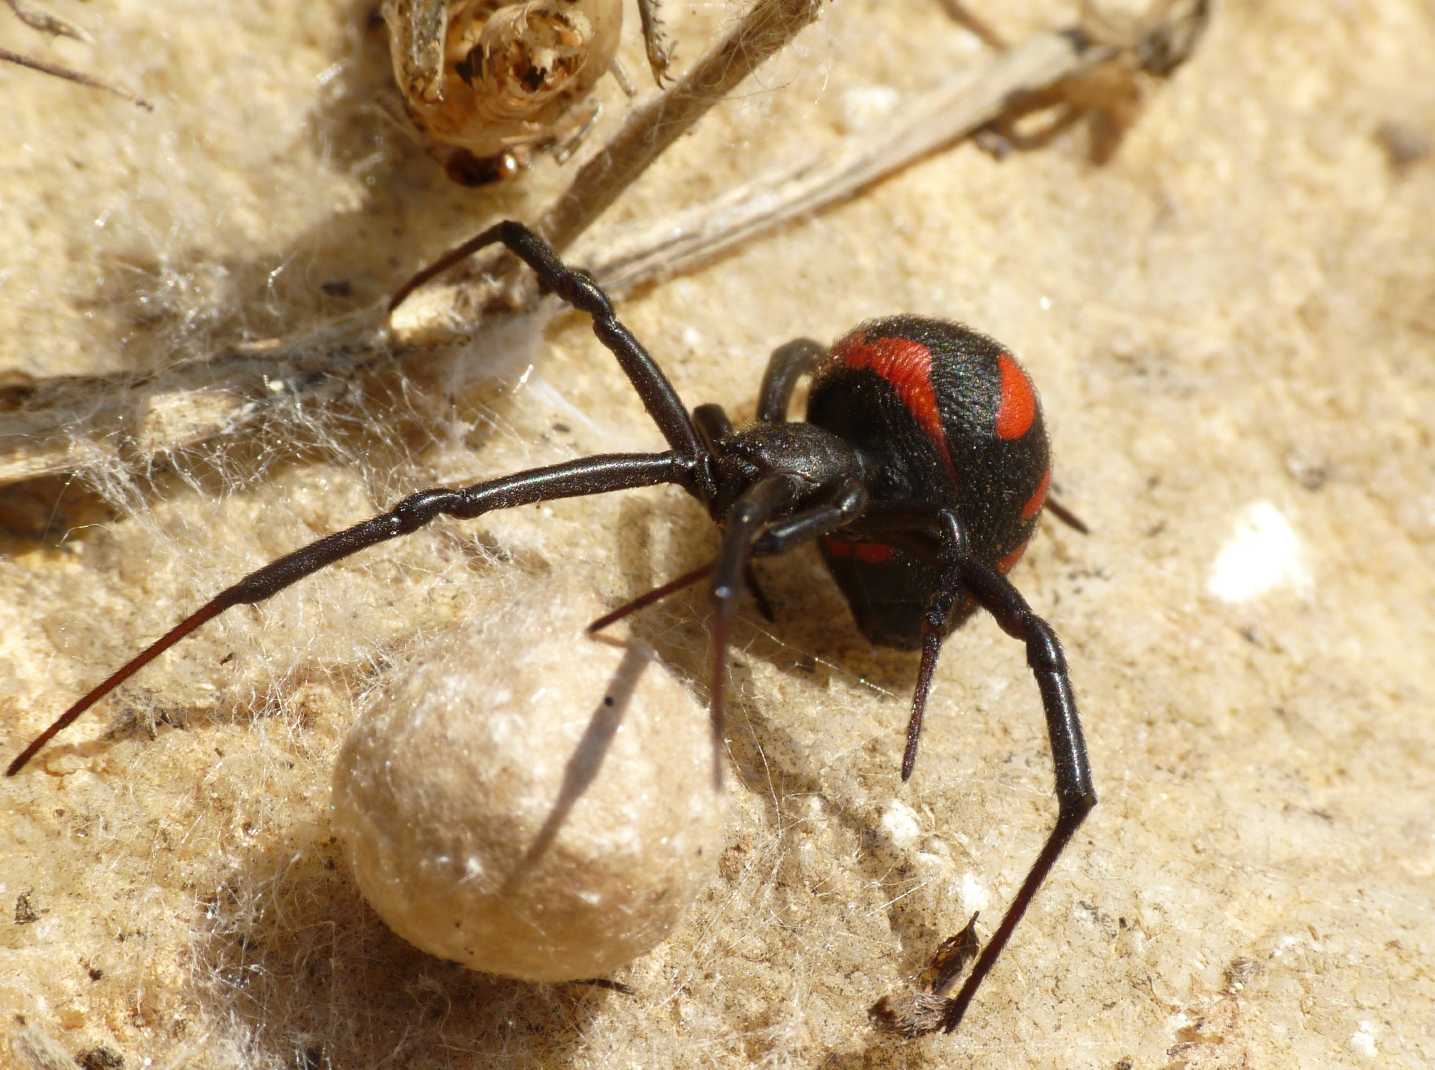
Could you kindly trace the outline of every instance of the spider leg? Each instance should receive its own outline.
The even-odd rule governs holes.
[[[943,582],[931,601],[923,621],[921,661],[910,714],[901,771],[902,782],[908,781],[913,773],[926,705],[937,660],[947,632],[946,623],[956,605],[960,588],[958,582]],[[948,572],[955,570],[966,556],[966,535],[955,513],[948,509],[933,511],[929,507],[894,504],[865,522],[871,531],[892,534],[912,533],[934,540],[926,551],[946,563]]]
[[[721,405],[711,403],[705,403],[694,407],[692,418],[700,439],[710,451],[720,441],[733,432],[733,424]]]
[[[764,536],[760,546],[763,552],[769,552],[767,540],[801,534],[805,524],[813,527],[810,537],[825,535],[839,528],[856,540],[876,536],[888,542],[898,543],[913,554],[946,562],[950,570],[965,554],[966,538],[959,521],[951,510],[935,510],[928,504],[886,501],[863,504],[854,517],[845,523],[823,528],[821,518],[800,516],[774,526]],[[907,730],[907,739],[901,770],[901,779],[906,782],[912,774],[933,672],[946,632],[945,624],[956,603],[957,584],[945,582],[934,597],[924,619],[922,657]]]
[[[695,406],[692,416],[701,440],[708,450],[713,453],[720,452],[718,444],[733,432],[733,423],[721,405],[710,403]],[[744,578],[762,616],[770,622],[775,620],[772,604],[762,587],[750,561],[744,570]],[[665,584],[664,595],[674,589]],[[645,599],[641,605],[651,604]]]
[[[1025,642],[1028,662],[1036,678],[1041,694],[1055,767],[1055,792],[1060,806],[1057,822],[1002,920],[976,962],[974,968],[944,1014],[943,1027],[949,1033],[956,1029],[975,993],[1003,949],[1067,843],[1097,801],[1078,714],[1061,645],[1049,625],[1034,614],[1022,596],[1007,579],[988,566],[966,559],[960,566],[960,581],[965,591],[991,613],[1005,632]]]
[[[832,501],[799,513],[769,526],[753,545],[752,556],[765,556],[782,553],[798,543],[813,540],[852,523],[868,505],[867,488],[857,480],[848,480],[839,485]],[[770,601],[759,585],[750,559],[745,570],[745,577],[761,613],[769,622],[775,619]]]
[[[719,405],[711,403],[698,405],[693,411],[693,419],[704,445],[713,453],[719,452],[718,444],[733,433],[733,425],[725,410]],[[761,585],[750,560],[744,569],[744,578],[761,615],[769,622],[776,620],[771,602]]]
[[[649,590],[591,622],[586,630],[590,635],[602,630],[631,614],[647,607],[676,592],[694,584],[711,573],[716,562],[710,561],[703,565]]]
[[[1089,528],[1084,521],[1061,502],[1052,496],[1048,496],[1044,506],[1045,510],[1053,515],[1064,524],[1081,534],[1090,534]]]
[[[946,561],[950,570],[965,555],[966,537],[955,514],[949,510],[934,510],[924,503],[890,502],[867,503],[865,488],[855,483],[845,488],[845,504],[850,513],[845,520],[813,513],[802,514],[772,526],[757,544],[761,553],[777,552],[791,540],[820,537],[840,529],[857,540],[874,536],[899,543],[918,556]],[[912,774],[933,672],[946,632],[945,624],[956,602],[957,583],[943,583],[924,619],[922,657],[907,730],[907,739],[900,776],[905,782]],[[856,491],[861,491],[860,501],[851,500]]]
[[[772,603],[761,585],[754,567],[750,559],[744,570],[744,579],[760,614],[770,623],[775,622],[775,614]]]
[[[752,568],[752,558],[782,553],[799,542],[819,537],[850,522],[866,506],[867,494],[865,487],[855,480],[841,485],[833,502],[821,505],[769,526],[753,543],[749,558],[743,570],[744,579],[758,605],[759,612],[768,620],[773,620],[772,606],[762,591]],[[617,621],[701,580],[713,572],[718,565],[715,559],[649,590],[590,623],[586,630],[591,634],[606,628]],[[705,406],[700,406],[695,415],[701,416]]]
[[[198,627],[236,605],[259,603],[299,580],[355,552],[414,531],[441,515],[468,520],[490,511],[550,500],[672,482],[692,489],[695,461],[675,452],[657,454],[618,454],[600,455],[531,470],[461,488],[424,490],[405,498],[387,512],[320,539],[266,565],[225,589],[83,696],[26,746],[5,770],[8,777],[17,774],[43,746],[110,691]]]
[[[859,480],[848,480],[839,485],[831,501],[771,524],[756,541],[753,548],[753,556],[768,556],[782,553],[799,543],[816,539],[853,524],[868,507],[868,491]]]
[[[802,542],[814,540],[853,523],[868,506],[869,498],[867,487],[858,480],[848,479],[839,484],[831,500],[770,525],[753,546],[753,556],[765,556],[782,553]],[[775,618],[766,597],[756,583],[756,578],[749,563],[747,578],[763,615],[770,621]]]
[[[702,455],[697,432],[680,398],[657,364],[615,314],[609,299],[588,271],[567,268],[544,239],[518,222],[504,220],[451,251],[412,278],[391,299],[389,308],[392,312],[417,286],[489,245],[501,244],[521,259],[536,273],[542,292],[554,294],[575,309],[591,316],[595,335],[613,353],[672,450],[691,459]],[[709,501],[713,493],[710,477],[700,471],[695,493]]]
[[[714,783],[720,786],[722,779],[721,752],[724,724],[724,695],[726,679],[726,655],[730,626],[742,589],[743,579],[759,533],[775,516],[791,508],[803,491],[803,480],[791,474],[779,473],[760,478],[738,497],[725,518],[722,540],[714,567],[710,593],[714,614],[710,629],[712,666],[710,707],[714,744]]]
[[[811,371],[819,360],[827,353],[827,347],[811,339],[799,338],[779,346],[771,355],[759,389],[757,412],[758,421],[766,423],[785,423],[792,394],[800,377]]]
[[[1054,760],[1059,814],[1057,823],[1001,922],[957,995],[949,1002],[941,1023],[947,1032],[953,1031],[1065,846],[1096,801],[1082,732],[1060,644],[1051,628],[1033,612],[1014,586],[995,570],[969,558],[964,531],[954,513],[916,503],[876,502],[840,529],[855,538],[878,536],[901,539],[910,551],[942,561],[947,578],[930,605],[924,625],[922,658],[902,766],[902,780],[910,778],[932,676],[945,634],[945,624],[960,596],[968,596],[992,613],[1003,630],[1026,643],[1028,660],[1040,688]],[[773,525],[757,542],[757,552],[775,552],[785,539],[794,541],[805,531],[819,528],[815,515],[799,515]]]
[[[847,529],[856,536],[910,534],[929,541],[925,551],[944,563],[946,577],[929,608],[924,624],[922,659],[902,767],[902,780],[911,777],[927,696],[949,616],[961,596],[969,597],[991,613],[1003,630],[1026,643],[1028,663],[1038,681],[1053,755],[1059,815],[1055,826],[1007,912],[957,995],[949,1002],[941,1023],[947,1032],[955,1030],[982,981],[988,974],[1058,857],[1096,801],[1085,744],[1061,646],[1050,625],[1034,614],[1020,593],[1004,576],[969,556],[960,523],[952,512],[899,503],[875,505]],[[921,552],[920,542],[910,548]]]
[[[577,119],[576,128],[551,147],[555,161],[560,165],[566,163],[579,149],[597,124],[603,110],[601,101],[592,100],[580,109],[574,109],[573,117]]]

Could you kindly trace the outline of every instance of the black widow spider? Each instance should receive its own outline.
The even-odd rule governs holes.
[[[615,315],[610,301],[587,272],[567,268],[540,238],[518,222],[502,222],[463,246],[467,253],[500,242],[534,269],[541,287],[591,317],[597,338],[613,353],[671,448],[661,453],[608,454],[568,461],[456,489],[429,489],[409,496],[384,513],[281,557],[224,590],[72,705],[11,762],[6,775],[15,776],[47,742],[106,694],[191,631],[233,606],[257,603],[349,554],[414,531],[439,516],[472,518],[497,509],[663,483],[676,484],[700,501],[723,530],[717,559],[593,623],[595,628],[711,573],[711,704],[715,779],[721,782],[725,662],[729,628],[752,560],[816,539],[864,634],[877,644],[922,650],[901,772],[904,782],[912,774],[926,700],[941,643],[979,605],[1022,642],[1040,691],[1054,758],[1058,819],[1037,859],[941,1023],[953,1031],[1061,852],[1097,799],[1060,641],[1005,577],[1035,528],[1050,482],[1047,441],[1036,396],[1024,371],[995,341],[953,323],[903,316],[866,323],[829,348],[803,338],[776,349],[762,381],[755,425],[736,431],[719,405],[700,405],[690,415],[659,367]],[[813,378],[806,422],[785,418],[796,383],[809,373]]]

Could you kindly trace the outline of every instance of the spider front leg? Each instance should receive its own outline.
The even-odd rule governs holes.
[[[261,602],[301,579],[363,549],[415,531],[437,517],[473,518],[490,511],[557,499],[672,482],[692,490],[696,479],[694,458],[673,452],[657,454],[622,454],[600,455],[536,469],[458,489],[439,488],[411,494],[386,512],[305,546],[259,569],[225,589],[87,693],[28,744],[6,769],[6,776],[15,776],[50,740],[121,683],[198,627],[234,606]]]
[[[1028,663],[1039,685],[1055,767],[1055,791],[1059,805],[1058,820],[1006,913],[956,997],[951,1000],[943,1017],[943,1027],[948,1034],[956,1029],[974,995],[1002,951],[1056,861],[1078,827],[1097,802],[1080,722],[1061,646],[1051,627],[1033,612],[1015,587],[993,568],[968,558],[959,565],[960,586],[993,615],[1004,631],[1026,644]]]
[[[832,499],[773,523],[774,518],[791,510],[805,490],[804,480],[789,473],[778,473],[758,479],[736,501],[727,514],[719,554],[711,569],[713,576],[710,591],[714,614],[711,630],[711,713],[715,744],[714,783],[722,784],[718,749],[723,737],[727,647],[730,628],[745,577],[751,579],[750,568],[752,557],[782,552],[797,542],[813,539],[851,521],[867,503],[867,489],[853,479],[843,480]]]
[[[791,398],[797,383],[803,375],[812,372],[821,358],[827,354],[827,347],[811,339],[799,338],[779,346],[771,355],[759,389],[757,419],[764,423],[778,423],[786,421]]]
[[[733,432],[733,424],[722,406],[712,403],[705,403],[695,407],[692,413],[692,419],[702,442],[709,451],[714,451],[722,440]]]
[[[924,622],[922,655],[902,769],[903,781],[912,775],[927,696],[949,617],[963,594],[987,610],[1008,634],[1025,642],[1028,661],[1040,690],[1055,767],[1055,788],[1059,806],[1057,822],[1008,909],[957,995],[948,1004],[941,1023],[947,1033],[956,1029],[978,988],[996,962],[1055,862],[1097,800],[1085,744],[1061,646],[1051,627],[1033,612],[1019,592],[1001,573],[970,556],[960,521],[948,510],[933,511],[928,507],[890,503],[866,514],[849,529],[856,535],[906,536],[929,542],[925,552],[944,564],[944,579],[931,602]],[[920,540],[908,548],[921,552]]]
[[[398,307],[413,290],[438,274],[490,245],[501,244],[525,262],[537,275],[542,293],[551,293],[592,318],[594,334],[616,358],[673,451],[695,459],[702,453],[696,429],[680,398],[656,363],[615,314],[610,300],[588,271],[567,268],[544,239],[519,222],[505,221],[494,225],[443,256],[403,285],[390,301],[390,311]],[[710,501],[714,490],[704,473],[700,473],[698,495]]]
[[[815,540],[854,523],[868,507],[869,497],[866,487],[859,480],[849,479],[839,485],[830,502],[784,519],[771,525],[756,542],[753,549],[754,555],[768,556],[783,553],[802,542]]]
[[[951,509],[935,508],[922,501],[887,501],[872,504],[848,530],[848,536],[858,540],[875,537],[889,543],[900,543],[910,554],[943,564],[952,581],[940,584],[925,612],[922,630],[922,653],[917,682],[914,690],[901,769],[901,780],[908,781],[914,769],[926,705],[937,660],[947,632],[947,621],[956,607],[958,586],[955,580],[956,572],[967,553],[966,534],[956,514]]]
[[[788,473],[778,473],[758,479],[737,498],[724,519],[723,537],[713,571],[710,593],[714,614],[710,630],[711,656],[711,692],[710,707],[714,745],[714,784],[722,786],[721,750],[724,728],[724,700],[728,635],[752,556],[754,542],[761,531],[774,517],[790,510],[803,491],[803,481]]]

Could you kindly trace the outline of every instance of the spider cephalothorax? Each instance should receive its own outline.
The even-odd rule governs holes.
[[[870,321],[829,347],[802,338],[776,349],[763,378],[754,425],[736,430],[719,405],[700,405],[690,414],[658,366],[617,318],[607,297],[587,272],[566,268],[544,242],[521,224],[505,221],[464,246],[470,252],[500,242],[535,270],[542,288],[592,317],[595,333],[616,358],[670,446],[661,453],[600,454],[457,488],[421,490],[382,513],[268,564],[223,591],[88,693],[31,742],[7,769],[13,776],[55,735],[108,692],[191,631],[234,605],[256,603],[351,553],[411,532],[438,517],[473,518],[496,509],[663,483],[676,484],[703,503],[723,529],[716,560],[594,622],[595,629],[677,588],[708,577],[713,613],[711,713],[715,743],[722,740],[726,652],[731,622],[755,557],[774,555],[815,540],[865,633],[874,643],[922,650],[901,772],[904,781],[912,774],[928,691],[942,640],[974,608],[987,609],[1006,632],[1023,641],[1040,691],[1055,761],[1059,819],[999,926],[942,1019],[953,1030],[1063,848],[1096,800],[1061,644],[1004,575],[1020,557],[1046,503],[1051,478],[1047,440],[1036,395],[1021,365],[995,341],[954,323],[908,316]],[[811,375],[807,421],[790,422],[786,415],[796,384]],[[721,779],[720,747],[714,746],[714,777]]]

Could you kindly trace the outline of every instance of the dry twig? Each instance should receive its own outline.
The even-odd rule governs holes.
[[[153,110],[151,105],[142,98],[85,73],[63,65],[23,55],[0,47],[0,62],[7,62],[84,86],[108,92],[127,100],[147,110]],[[32,7],[20,0],[5,0],[16,17],[31,28],[54,37],[61,36],[89,44],[91,39],[87,33],[69,22],[47,12]]]
[[[544,214],[535,228],[559,253],[566,249],[672,144],[749,75],[817,17],[823,0],[762,0],[678,83],[648,104],[635,109],[605,147],[579,168],[567,189]],[[430,308],[432,314],[459,324],[470,323],[493,303],[495,276],[509,277],[517,265],[510,255],[500,252],[471,271],[486,280],[481,286],[451,288],[452,304],[445,310]],[[468,258],[474,250],[466,243],[449,252],[403,285],[391,302],[399,305],[407,295],[436,275]],[[518,306],[533,298],[535,290],[526,287],[501,299],[509,306]],[[509,262],[502,272],[494,270],[500,259]]]
[[[484,330],[481,311],[502,303],[500,281],[484,276],[427,290],[409,303],[390,329],[377,309],[302,335],[192,361],[145,379],[122,376],[54,380],[0,394],[0,407],[20,415],[0,415],[0,484],[81,468],[98,460],[95,443],[124,460],[146,460],[240,428],[268,413],[305,402],[357,375],[429,356],[442,344],[472,339]],[[676,213],[644,229],[616,228],[586,243],[601,255],[580,256],[612,295],[691,268],[769,229],[852,197],[863,188],[963,139],[1038,97],[1117,60],[1167,73],[1194,45],[1209,13],[1208,0],[1157,0],[1162,19],[1144,25],[1135,41],[1096,40],[1082,28],[1039,34],[970,71],[958,74],[909,101],[901,117],[878,134],[851,135],[802,166],[746,183],[712,202]],[[815,13],[818,0],[760,0],[749,17],[772,19],[734,55],[731,35],[661,99],[636,113],[603,151],[580,170],[571,187],[544,217],[544,230],[562,247],[573,241],[670,142],[742,79],[724,65],[741,61],[742,76],[775,51]]]
[[[24,0],[6,0],[7,4],[18,19],[34,30],[54,36],[62,36],[87,43],[91,40],[87,33],[75,25],[48,12],[32,7]]]
[[[131,93],[75,69],[20,54],[4,48],[0,48],[0,61],[6,62],[69,81],[87,87],[107,92],[131,102],[148,111],[152,111],[153,107],[148,101]]]

